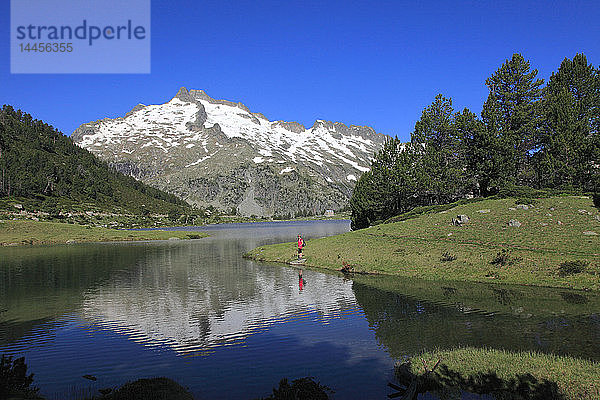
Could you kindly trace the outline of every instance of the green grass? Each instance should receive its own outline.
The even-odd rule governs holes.
[[[423,360],[427,363],[429,370],[440,359],[440,365],[430,376],[433,386],[450,387],[459,387],[464,390],[480,393],[490,391],[504,391],[510,393],[519,393],[519,390],[525,390],[529,398],[558,398],[578,400],[596,399],[600,398],[600,363],[566,356],[559,356],[534,352],[511,352],[500,350],[468,347],[450,350],[428,352],[412,358],[410,366],[412,373],[418,376],[424,373]]]
[[[65,243],[69,241],[76,242],[130,241],[141,240],[166,240],[171,238],[186,239],[206,237],[206,233],[194,231],[162,231],[158,230],[148,231],[135,231],[119,230],[97,227],[92,227],[72,224],[47,222],[22,221],[6,221],[0,222],[0,245],[45,244],[52,244]]]
[[[310,240],[304,251],[307,266],[338,270],[346,260],[356,272],[397,275],[437,280],[496,282],[543,286],[600,290],[600,214],[588,197],[562,196],[536,199],[536,203],[527,210],[517,207],[514,198],[484,200],[458,205],[454,208],[416,216],[412,218],[326,238]],[[290,262],[296,254],[295,242],[259,247],[246,255],[260,261]],[[566,275],[559,269],[562,263],[580,261],[587,266],[582,272]],[[460,214],[467,214],[471,221],[463,226],[453,226],[450,220]],[[507,226],[511,219],[517,219],[522,224],[519,228]],[[457,258],[452,261],[441,261],[446,252]],[[583,234],[590,231],[597,232],[597,236]],[[490,210],[481,214],[478,210]]]

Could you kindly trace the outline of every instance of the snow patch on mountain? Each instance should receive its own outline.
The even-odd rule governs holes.
[[[136,178],[147,177],[147,182],[179,194],[193,202],[197,191],[208,191],[200,197],[211,199],[199,203],[219,205],[221,201],[215,198],[220,190],[214,186],[222,184],[212,181],[213,177],[231,173],[236,168],[272,168],[275,177],[297,179],[290,172],[295,171],[318,187],[330,187],[329,198],[349,196],[355,182],[362,173],[369,170],[372,157],[388,137],[377,133],[371,127],[347,125],[318,119],[309,129],[296,122],[270,121],[262,114],[252,112],[241,103],[212,99],[204,91],[181,88],[175,97],[166,103],[157,105],[138,105],[123,117],[114,119],[107,118],[81,125],[72,135],[74,142],[116,165],[132,165],[134,170],[144,172]],[[246,188],[249,179],[239,172],[232,179],[241,181],[226,187],[238,189],[237,200],[242,198],[255,209],[254,195],[272,209],[278,207],[275,194],[268,194]],[[290,196],[297,187],[291,190],[283,187],[277,188]],[[189,187],[175,188],[175,182]],[[318,196],[321,189],[317,189],[313,195]]]
[[[137,142],[142,141],[141,147],[151,146],[168,153],[182,144],[189,150],[200,141],[207,154],[206,139],[202,134],[190,130],[189,123],[193,121],[199,111],[206,112],[206,119],[203,124],[203,128],[212,128],[218,125],[222,133],[229,138],[239,138],[248,141],[262,157],[271,157],[275,155],[293,162],[310,161],[322,167],[324,154],[329,155],[363,173],[369,169],[369,160],[365,157],[357,159],[357,151],[361,153],[371,153],[380,145],[371,139],[352,134],[340,135],[336,125],[319,119],[312,127],[299,132],[288,129],[283,121],[270,121],[263,117],[259,119],[252,113],[237,105],[221,104],[202,99],[195,102],[184,101],[176,97],[164,104],[145,106],[123,118],[94,122],[95,132],[81,137],[78,144],[85,148],[118,145],[128,141]],[[254,157],[255,164],[265,161]]]

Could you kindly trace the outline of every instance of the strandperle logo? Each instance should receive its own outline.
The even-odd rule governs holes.
[[[11,73],[150,73],[150,0],[11,0]]]
[[[87,40],[90,47],[96,41],[100,39],[111,40],[118,40],[125,39],[130,40],[134,39],[141,40],[146,39],[146,28],[140,25],[134,26],[132,20],[127,20],[125,25],[109,25],[102,27],[88,24],[88,22],[85,18],[79,26],[73,27],[68,25],[56,26],[42,26],[29,24],[28,26],[18,26],[16,29],[16,38],[19,40],[45,40],[50,41],[79,39],[80,40]]]

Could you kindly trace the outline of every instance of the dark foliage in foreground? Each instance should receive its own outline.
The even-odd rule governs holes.
[[[332,393],[331,389],[317,382],[316,383],[312,377],[305,377],[291,381],[291,386],[286,377],[279,382],[279,387],[273,389],[273,394],[268,397],[264,398],[264,400],[326,400],[330,398],[328,393]]]
[[[2,355],[0,362],[0,399],[10,398],[12,396],[18,396],[22,398],[29,398],[36,399],[38,390],[37,388],[31,386],[33,379],[33,374],[27,374],[27,366],[24,357],[14,359],[10,356]]]
[[[132,382],[128,382],[118,389],[111,393],[99,398],[103,400],[193,400],[193,396],[184,388],[169,378],[159,377],[160,378],[140,379]]]

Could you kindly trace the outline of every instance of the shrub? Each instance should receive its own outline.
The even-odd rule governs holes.
[[[344,261],[342,263],[343,265],[341,269],[341,273],[342,272],[345,274],[354,272],[354,269],[348,262]]]
[[[173,222],[175,222],[180,218],[181,214],[182,214],[180,210],[175,208],[173,208],[168,211],[168,219]]]
[[[570,275],[577,274],[583,272],[588,265],[588,262],[581,260],[577,260],[573,261],[566,261],[560,264],[558,272],[561,277],[564,277]]]
[[[37,398],[36,394],[39,389],[30,386],[33,381],[33,374],[27,375],[27,366],[24,357],[14,359],[10,356],[2,355],[0,362],[0,398],[7,398],[12,395],[17,396],[25,396],[31,398]]]
[[[111,400],[193,400],[193,396],[183,387],[169,378],[159,377],[160,378],[140,379],[127,383],[107,396],[101,398]]]
[[[600,209],[600,193],[594,193],[593,196],[593,202],[595,207]]]
[[[265,399],[278,400],[325,400],[329,399],[328,393],[332,392],[330,388],[314,381],[312,376],[293,380],[291,386],[286,377],[279,382],[279,386],[277,389],[273,388],[273,394]]]
[[[495,257],[490,263],[494,265],[498,265],[502,267],[509,264],[513,264],[514,260],[510,257],[509,251],[506,249],[502,249],[501,251],[497,253]]]
[[[445,251],[442,255],[440,259],[440,261],[445,262],[449,262],[453,261],[457,259],[457,257],[453,255],[448,251]]]

